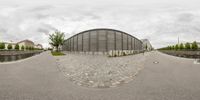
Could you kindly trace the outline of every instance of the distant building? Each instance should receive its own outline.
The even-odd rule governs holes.
[[[147,39],[143,39],[141,40],[143,43],[143,49],[147,51],[149,51],[153,50],[153,48],[149,40]]]
[[[38,44],[34,46],[34,48],[39,49],[43,49],[43,46],[40,44]]]
[[[35,45],[33,44],[35,43],[30,40],[24,40],[17,43],[18,44],[19,44],[20,51],[22,48],[22,46],[27,47],[34,47]]]
[[[37,49],[43,49],[43,46],[40,44],[35,45],[33,41],[29,40],[26,39],[26,40],[21,41],[16,43],[12,42],[2,42],[5,43],[5,50],[8,50],[8,45],[11,44],[12,45],[12,49],[15,49],[16,44],[20,45],[19,46],[19,50],[22,50],[22,46],[24,46],[25,51],[26,49],[26,47],[33,47]]]

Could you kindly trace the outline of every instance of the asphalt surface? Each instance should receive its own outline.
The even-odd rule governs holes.
[[[101,89],[91,88],[82,87],[74,84],[68,80],[64,77],[63,73],[60,72],[56,62],[56,58],[52,57],[48,51],[39,55],[24,60],[11,63],[0,64],[0,100],[200,100],[200,65],[193,64],[194,60],[175,57],[156,52],[147,53],[145,54],[146,58],[144,69],[140,72],[134,80],[128,83],[118,87],[112,88]],[[156,61],[158,63],[152,63]]]

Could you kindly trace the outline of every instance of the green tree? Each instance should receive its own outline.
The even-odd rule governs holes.
[[[172,50],[172,46],[169,46],[169,49]]]
[[[10,44],[8,44],[7,49],[10,50],[12,49],[12,45]]]
[[[59,46],[62,46],[64,42],[64,36],[65,38],[64,32],[56,31],[54,33],[49,35],[50,44],[49,42],[49,44],[57,49],[55,50],[58,51],[59,51]]]
[[[24,50],[25,48],[23,44],[21,47],[21,50]]]
[[[192,48],[193,50],[197,50],[198,48],[197,42],[195,40],[192,44]]]
[[[187,42],[185,45],[185,49],[188,50],[192,49],[191,48],[190,43]]]
[[[29,50],[29,46],[25,46],[25,50]]]
[[[174,50],[174,46],[171,46],[171,50]]]
[[[0,49],[5,49],[5,43],[0,43]]]
[[[184,48],[184,46],[182,42],[179,47],[180,50],[183,50]]]
[[[170,50],[171,50],[171,47],[169,46],[165,49]]]
[[[29,50],[32,50],[32,46],[29,46]]]
[[[33,50],[37,50],[37,48],[33,47]]]
[[[178,50],[179,49],[179,45],[177,43],[175,46],[175,50]]]
[[[34,50],[34,47],[32,45],[31,50]]]
[[[15,50],[19,50],[19,44],[16,44],[15,46]]]

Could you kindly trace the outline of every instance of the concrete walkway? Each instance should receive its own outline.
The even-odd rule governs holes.
[[[133,81],[123,85],[119,87],[113,88],[102,89],[88,88],[78,86],[67,80],[64,76],[59,70],[56,63],[56,59],[49,54],[49,51],[22,61],[16,63],[6,64],[0,64],[0,100],[200,100],[200,65],[194,65],[192,60],[181,58],[174,57],[159,53],[160,52],[153,52],[145,54],[147,57],[144,68]],[[160,62],[157,64],[153,64],[154,61]]]

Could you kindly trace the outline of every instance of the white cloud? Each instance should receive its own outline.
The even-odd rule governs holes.
[[[138,2],[134,3],[130,1],[120,3],[119,0],[116,0],[114,4],[112,0],[108,0],[107,3],[102,3],[98,4],[93,2],[102,2],[99,0],[95,0],[91,2],[85,2],[86,6],[80,6],[81,2],[73,1],[72,4],[68,4],[64,1],[58,2],[64,4],[59,4],[53,1],[46,3],[35,1],[32,4],[24,6],[23,3],[28,4],[25,0],[22,0],[18,3],[8,2],[12,0],[3,2],[9,4],[8,6],[0,6],[0,40],[8,41],[12,40],[15,41],[19,41],[23,39],[30,39],[37,43],[42,43],[46,48],[48,45],[48,34],[52,32],[57,29],[62,31],[66,33],[66,38],[71,36],[78,32],[93,28],[112,28],[124,31],[133,35],[141,39],[144,38],[148,38],[155,48],[165,46],[169,44],[175,44],[179,35],[181,41],[185,42],[186,41],[200,40],[200,28],[198,27],[200,24],[200,8],[196,7],[195,5],[197,1],[193,0],[193,2],[182,2],[184,3],[188,3],[187,7],[183,7],[182,5],[176,5],[179,0],[176,0],[173,4],[175,5],[168,5],[173,2],[169,2],[153,0],[150,6],[150,2],[142,3]],[[163,5],[154,5],[157,3]],[[52,5],[55,3],[57,5]],[[77,3],[77,5],[74,4]]]

